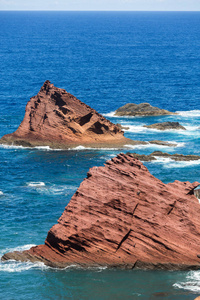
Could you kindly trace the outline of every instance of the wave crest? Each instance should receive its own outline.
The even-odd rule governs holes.
[[[174,284],[173,287],[180,289],[182,289],[194,292],[200,292],[200,271],[191,271],[186,277],[186,281],[184,282],[179,282]]]
[[[188,111],[176,111],[176,113],[184,117],[196,117],[200,116],[200,110],[190,110]]]
[[[26,186],[31,187],[37,187],[35,188],[40,187],[44,187],[45,185],[45,183],[43,182],[31,182],[26,184],[28,185]]]

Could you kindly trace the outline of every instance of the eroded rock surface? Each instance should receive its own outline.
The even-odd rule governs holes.
[[[174,115],[177,113],[170,112],[166,110],[151,106],[149,103],[133,104],[135,103],[128,103],[121,107],[116,110],[115,115],[118,116],[150,116],[169,115]]]
[[[161,123],[157,123],[149,125],[144,125],[143,127],[154,129],[161,130],[167,130],[171,129],[176,130],[185,130],[187,129],[178,122],[163,122]]]
[[[123,136],[123,132],[119,127],[112,123],[87,105],[82,102],[75,97],[64,90],[56,87],[48,81],[46,81],[37,95],[31,98],[26,107],[26,111],[24,119],[17,130],[14,133],[3,136],[0,141],[2,143],[26,146],[33,146],[48,145],[52,147],[65,148],[71,147],[79,145],[99,147],[104,146],[123,145],[131,142],[131,140],[127,139]]]
[[[169,269],[198,269],[200,265],[200,205],[198,200],[194,195],[194,189],[199,185],[198,181],[193,183],[176,181],[172,183],[165,184],[150,174],[147,168],[138,160],[131,155],[119,154],[118,156],[106,162],[104,167],[94,167],[89,170],[87,177],[81,184],[66,207],[57,224],[52,227],[48,233],[45,244],[34,247],[27,251],[8,253],[3,256],[1,260],[15,259],[23,261],[41,261],[48,265],[55,267],[63,267],[73,264],[78,264],[84,266],[94,266],[101,265],[130,268]]]

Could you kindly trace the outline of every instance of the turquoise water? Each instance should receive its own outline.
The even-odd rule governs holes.
[[[126,149],[96,150],[81,148],[67,151],[58,151],[47,148],[26,149],[22,147],[14,147],[0,146],[0,229],[1,233],[0,244],[0,255],[8,251],[27,248],[44,242],[48,231],[57,220],[90,167],[102,165],[108,159],[120,152],[134,152],[147,154],[157,150],[165,151],[169,153],[200,154],[199,145],[200,129],[200,92],[199,79],[200,13],[128,13],[28,12],[0,12],[0,59],[1,63],[0,74],[0,136],[15,131],[23,118],[26,104],[29,98],[37,93],[45,80],[49,79],[57,86],[65,89],[104,115],[112,121],[130,127],[125,132],[126,137],[147,141],[156,139],[175,142],[177,147],[167,147],[152,145],[132,147],[128,144]],[[131,271],[100,269],[84,270],[73,267],[63,270],[50,269],[40,264],[8,262],[0,264],[0,285],[1,297],[7,299],[179,299],[193,299],[200,294],[200,271],[185,272]],[[155,162],[145,163],[151,173],[166,183],[176,180],[200,181],[200,161],[192,162],[175,162],[168,159],[159,159]],[[139,103],[144,102],[179,113],[177,116],[122,118],[113,117],[113,111],[127,102]],[[143,125],[164,121],[179,121],[188,131],[170,131],[161,132],[144,128]]]

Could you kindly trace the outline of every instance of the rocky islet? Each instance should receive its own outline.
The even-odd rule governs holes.
[[[121,126],[120,124],[114,124],[106,118],[65,90],[54,86],[48,79],[41,88],[38,94],[30,99],[26,106],[26,110],[24,118],[22,122],[16,131],[12,133],[4,135],[0,140],[1,144],[29,147],[46,146],[50,146],[51,148],[66,149],[77,148],[75,147],[81,146],[93,148],[123,148],[129,145],[142,145],[153,144],[176,147],[176,143],[171,143],[164,141],[148,141],[134,140],[124,137],[123,129],[127,131],[128,127]]]
[[[132,153],[128,153],[131,155],[135,158],[136,158],[142,161],[150,161],[157,160],[155,159],[159,157],[166,158],[170,158],[171,160],[178,161],[195,161],[200,160],[200,156],[198,155],[186,155],[180,154],[174,153],[176,154],[170,154],[165,152],[159,151],[155,151],[150,154],[146,155],[144,154]]]
[[[85,179],[75,193],[56,224],[49,231],[44,245],[37,246],[22,252],[6,253],[1,260],[13,259],[23,261],[40,261],[50,266],[62,268],[72,264],[83,266],[103,266],[127,268],[168,269],[172,270],[195,269],[200,268],[200,249],[199,245],[200,227],[199,215],[200,211],[199,201],[194,194],[194,190],[199,185],[198,181],[193,183],[176,181],[172,183],[165,184],[153,176],[143,164],[131,155],[120,154],[106,162],[103,167],[94,167],[90,169]]]
[[[168,111],[164,109],[161,109],[157,107],[152,106],[148,103],[142,103],[138,104],[132,103],[128,103],[123,106],[119,108],[115,111],[115,116],[153,116],[172,115],[176,115],[176,113]]]
[[[167,130],[171,130],[169,129],[176,130],[185,130],[187,129],[178,122],[168,122],[170,121],[167,122],[157,123],[149,125],[144,125],[143,127],[149,128],[151,129],[164,130],[162,131]]]
[[[65,90],[56,87],[47,80],[43,85],[37,95],[31,98],[27,104],[24,118],[18,129],[13,133],[5,135],[1,138],[0,142],[4,144],[21,145],[26,147],[43,146],[49,146],[53,148],[66,148],[75,147],[81,145],[85,146],[100,147],[104,146],[111,147],[114,145],[120,146],[133,142],[125,137],[123,131],[117,126],[105,118],[90,107],[76,98]]]

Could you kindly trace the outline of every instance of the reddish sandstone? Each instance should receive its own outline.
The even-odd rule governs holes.
[[[13,259],[24,261],[41,261],[48,265],[55,267],[63,267],[73,264],[78,264],[84,266],[91,266],[102,265],[132,268],[191,269],[197,269],[200,265],[200,205],[198,200],[194,195],[194,189],[199,185],[198,181],[193,183],[176,181],[172,183],[165,184],[150,174],[147,168],[138,160],[129,155],[121,154],[109,161],[102,167],[94,167],[89,170],[87,177],[81,184],[65,209],[57,224],[52,227],[48,233],[45,244],[34,247],[27,251],[8,253],[3,256],[2,260]]]
[[[37,95],[31,98],[26,107],[26,111],[24,119],[17,130],[14,133],[3,136],[0,141],[2,143],[26,146],[42,146],[40,145],[62,148],[74,147],[80,145],[98,147],[111,147],[114,145],[121,146],[127,143],[131,143],[131,140],[124,137],[124,133],[119,127],[112,123],[87,105],[82,102],[72,95],[64,90],[56,87],[48,81],[46,81]]]

